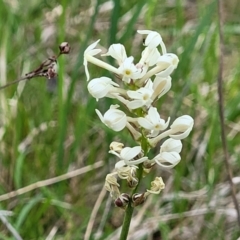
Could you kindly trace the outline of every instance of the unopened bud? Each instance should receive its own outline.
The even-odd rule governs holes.
[[[124,193],[122,194],[115,200],[115,204],[116,206],[121,208],[125,208],[129,202],[130,198],[130,196],[128,194]]]
[[[70,46],[68,42],[64,42],[62,43],[61,43],[59,47],[60,51],[60,54],[68,54],[70,51]]]
[[[126,180],[128,181],[128,185],[130,188],[134,188],[138,185],[138,181],[139,182],[137,178],[133,178],[133,176],[130,180]]]
[[[146,198],[145,199],[144,193],[137,193],[133,195],[132,198],[133,206],[135,207],[144,203]]]

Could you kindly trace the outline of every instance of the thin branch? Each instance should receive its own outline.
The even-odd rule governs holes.
[[[235,187],[232,180],[232,171],[229,162],[229,155],[227,147],[227,143],[225,130],[224,111],[224,107],[223,86],[223,25],[222,12],[222,8],[221,1],[217,0],[218,8],[218,17],[219,37],[219,42],[220,40],[219,49],[219,61],[218,82],[218,87],[219,107],[219,114],[221,130],[221,134],[222,144],[224,155],[224,161],[227,172],[229,183],[230,185],[232,198],[234,203],[237,214],[237,218],[239,226],[240,228],[240,212],[238,202],[236,196],[236,192]]]
[[[80,169],[75,170],[59,176],[49,179],[37,182],[27,186],[19,189],[15,191],[10,192],[6,194],[0,195],[0,202],[14,197],[18,196],[36,189],[50,185],[69,179],[85,173],[94,169],[96,169],[103,166],[103,161],[98,161],[100,162],[97,162],[92,165],[87,166]]]
[[[84,239],[85,240],[89,240],[91,235],[92,231],[96,218],[98,212],[102,202],[103,202],[103,200],[106,194],[106,190],[104,186],[101,191],[95,204],[90,217],[85,234]]]
[[[11,233],[16,240],[22,240],[22,238],[16,230],[9,222],[5,216],[0,214],[0,219],[2,222]]]

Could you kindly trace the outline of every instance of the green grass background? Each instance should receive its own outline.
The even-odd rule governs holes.
[[[163,172],[156,168],[145,180],[142,186],[143,192],[155,176],[162,176],[166,184],[166,188],[160,195],[151,197],[145,206],[136,207],[135,216],[141,216],[140,220],[134,219],[137,225],[130,234],[129,239],[152,239],[152,234],[161,234],[161,239],[237,239],[240,233],[237,224],[227,179],[227,175],[223,159],[218,112],[217,81],[219,47],[217,6],[216,1],[184,1],[144,0],[112,1],[66,1],[35,1],[18,0],[4,1],[0,0],[0,86],[17,79],[38,66],[44,59],[57,53],[59,44],[66,40],[72,47],[71,54],[59,58],[59,77],[55,92],[49,92],[45,78],[38,78],[12,86],[0,91],[0,195],[10,192],[43,180],[49,179],[100,161],[104,161],[104,166],[81,175],[44,187],[38,188],[0,202],[0,209],[10,211],[14,214],[6,218],[23,239],[83,239],[86,231],[93,208],[101,192],[106,174],[112,170],[116,160],[108,154],[109,144],[116,139],[123,141],[127,146],[133,144],[127,132],[116,133],[105,128],[96,115],[95,108],[105,111],[112,101],[107,99],[96,102],[87,92],[87,85],[83,67],[83,52],[90,43],[100,38],[102,47],[107,49],[110,44],[118,42],[124,44],[129,55],[133,54],[137,60],[143,50],[141,37],[135,31],[139,29],[150,29],[160,32],[169,52],[176,53],[181,61],[173,76],[173,85],[171,90],[157,105],[162,116],[175,118],[186,113],[194,118],[195,124],[191,135],[183,141],[182,159],[179,165],[169,172]],[[226,127],[231,167],[236,182],[237,196],[239,200],[240,128],[239,123],[240,103],[239,84],[240,68],[239,54],[240,44],[240,2],[237,0],[223,1],[224,39],[224,86]],[[118,239],[112,235],[121,225],[123,218],[123,212],[115,208],[108,193],[102,196],[89,239]],[[0,221],[0,239],[14,239],[13,233]],[[110,74],[90,64],[91,78]],[[143,230],[137,238],[133,233],[138,233],[139,229]]]

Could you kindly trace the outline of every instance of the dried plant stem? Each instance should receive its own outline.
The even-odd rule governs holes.
[[[27,186],[19,189],[15,191],[10,192],[6,194],[0,195],[0,201],[3,201],[23,194],[36,189],[39,188],[54,184],[55,183],[69,179],[77,176],[92,170],[103,166],[104,165],[103,161],[99,161],[91,165],[87,166],[80,169],[75,170],[59,176],[49,179],[37,182]]]
[[[19,79],[14,81],[10,82],[3,86],[0,86],[0,90],[8,87],[14,84],[24,80],[29,80],[32,78],[27,77],[23,77]]]
[[[232,173],[231,168],[229,162],[229,156],[227,147],[227,143],[225,131],[224,110],[223,86],[223,34],[222,30],[223,26],[222,19],[222,10],[221,1],[217,0],[218,8],[218,17],[219,37],[219,42],[220,40],[219,49],[219,61],[218,82],[218,86],[219,106],[219,114],[221,130],[221,134],[222,144],[224,155],[224,161],[227,172],[229,182],[231,190],[233,200],[237,214],[238,224],[240,228],[240,212],[236,195],[235,187],[232,180]]]

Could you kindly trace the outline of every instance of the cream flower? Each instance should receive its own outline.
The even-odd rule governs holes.
[[[118,105],[112,105],[108,111],[103,116],[99,110],[95,110],[101,121],[108,127],[117,132],[120,131],[125,128],[125,127],[127,123],[127,118],[126,114],[122,111],[118,109]]]
[[[165,185],[161,177],[156,177],[154,181],[151,182],[151,186],[150,190],[147,190],[148,193],[155,194],[159,194],[161,191],[162,190],[165,188]]]
[[[118,69],[119,70],[119,74],[122,76],[122,80],[127,83],[130,83],[131,79],[135,79],[139,78],[140,74],[140,69],[136,67],[133,63],[133,57],[129,57],[124,60],[124,61],[120,66]]]
[[[129,166],[139,164],[149,159],[146,157],[139,157],[139,155],[142,151],[141,147],[139,146],[135,146],[137,147],[129,148],[131,147],[126,147],[121,150],[120,154],[114,151],[110,150],[109,153],[111,153],[119,157],[120,159],[120,160],[115,166],[116,169],[121,168],[126,165]]]
[[[172,84],[171,81],[172,80],[170,76],[169,76],[165,78],[159,77],[161,76],[156,76],[153,82],[153,88],[154,92],[152,96],[152,98],[153,102],[156,98],[159,99],[161,97],[170,90]]]
[[[110,150],[112,150],[116,152],[119,152],[119,154],[124,146],[124,144],[119,142],[115,142],[115,141],[111,143],[110,146]]]
[[[165,54],[161,56],[160,56],[157,62],[157,66],[158,66],[163,70],[155,75],[157,76],[162,77],[167,77],[177,68],[179,60],[177,56],[177,55],[170,53],[166,54]]]
[[[119,65],[120,65],[124,62],[127,57],[125,47],[121,44],[112,44],[109,48],[107,53],[106,54],[102,54],[102,56],[110,56],[115,59],[116,59]]]
[[[120,196],[120,192],[119,189],[120,185],[117,182],[116,175],[115,177],[116,173],[110,173],[112,174],[107,174],[106,178],[105,179],[105,185],[104,185],[107,191],[109,191],[112,198],[116,199]]]
[[[151,103],[153,102],[152,98],[153,90],[153,83],[149,80],[146,85],[147,86],[137,89],[139,90],[133,91],[127,91],[127,95],[133,100],[128,102],[127,107],[130,109],[136,109],[140,107],[147,106],[145,107],[150,107]]]
[[[90,78],[88,69],[87,64],[88,66],[88,62],[90,62],[98,66],[108,70],[116,74],[120,74],[119,73],[118,69],[109,64],[102,61],[94,57],[92,56],[94,56],[101,52],[101,49],[95,49],[95,48],[100,40],[98,40],[89,46],[84,52],[84,62],[83,64],[85,68],[85,72],[87,77],[87,81],[89,81]]]
[[[163,43],[161,35],[155,31],[145,30],[140,30],[136,31],[140,34],[143,34],[148,36],[146,37],[144,45],[150,48],[155,48],[159,46],[160,44],[164,55],[166,52],[166,48],[164,43]]]
[[[184,115],[176,119],[170,127],[172,132],[169,136],[174,139],[179,140],[186,138],[190,133],[193,127],[194,123],[194,122],[193,118],[187,115]]]
[[[152,48],[146,47],[142,53],[142,56],[139,62],[139,64],[146,64],[151,67],[152,66],[156,64],[157,63],[160,56],[160,54],[158,50],[156,49],[158,48]]]
[[[167,139],[162,145],[160,149],[160,153],[156,156],[150,161],[155,161],[159,166],[165,169],[169,169],[174,167],[180,162],[181,158],[179,154],[182,148],[182,144],[180,140],[171,139]]]
[[[98,100],[99,99],[105,97],[109,95],[109,92],[113,91],[116,89],[113,87],[119,87],[119,85],[111,80],[110,78],[106,77],[99,77],[101,78],[96,78],[91,80],[88,85],[88,90],[91,95]]]
[[[88,81],[90,77],[89,75],[88,66],[87,68],[88,62],[87,58],[88,56],[92,56],[96,55],[101,52],[101,49],[95,49],[95,48],[100,40],[100,39],[90,45],[84,52],[84,62],[83,64],[85,68],[85,72],[87,77],[87,81]]]
[[[190,133],[192,129],[194,124],[194,121],[191,116],[185,115],[182,116],[176,119],[170,127],[170,129],[153,138],[148,140],[150,145],[152,146],[156,146],[157,143],[162,139],[169,136],[174,139],[179,140],[186,138]]]
[[[166,122],[162,119],[161,118],[157,110],[157,108],[151,107],[150,107],[148,111],[148,113],[144,118],[142,117],[138,118],[138,121],[139,125],[146,129],[150,131],[150,137],[154,137],[159,134],[160,131],[165,130],[168,126],[170,119],[169,117],[167,122]]]

